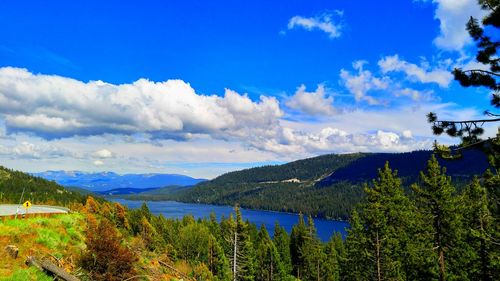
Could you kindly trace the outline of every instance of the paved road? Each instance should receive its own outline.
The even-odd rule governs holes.
[[[55,206],[37,205],[33,205],[27,210],[21,205],[7,204],[3,204],[1,205],[0,206],[0,216],[6,216],[15,215],[17,210],[19,215],[26,214],[32,214],[37,213],[35,214],[56,213],[68,213],[69,209],[62,207]]]

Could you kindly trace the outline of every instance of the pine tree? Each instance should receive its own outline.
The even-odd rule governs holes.
[[[290,251],[290,239],[287,232],[284,228],[280,226],[278,222],[276,222],[274,230],[273,240],[276,247],[280,256],[281,261],[283,266],[283,269],[287,275],[292,273],[292,265]]]
[[[229,256],[232,276],[232,281],[247,280],[254,280],[255,272],[255,252],[251,238],[248,232],[248,227],[247,223],[243,221],[239,207],[237,206],[233,209],[235,210],[236,220],[231,215],[227,221],[221,221],[221,227],[226,245],[227,256]]]
[[[141,220],[140,229],[140,234],[146,248],[150,250],[151,251],[155,250],[161,243],[159,243],[159,236],[156,231],[156,230],[148,220],[143,216]]]
[[[301,270],[303,269],[304,263],[301,253],[301,250],[307,238],[307,228],[304,221],[302,214],[299,214],[298,224],[294,225],[291,232],[290,239],[290,252],[292,264],[292,272],[294,276],[300,279],[301,277]]]
[[[464,190],[461,201],[464,205],[463,210],[464,225],[466,233],[465,238],[466,245],[470,248],[471,252],[468,258],[466,266],[469,279],[474,280],[494,280],[493,262],[495,253],[494,249],[494,245],[491,240],[492,234],[492,226],[493,218],[489,209],[486,189],[480,185],[478,178],[474,178],[473,182]]]
[[[361,220],[358,210],[354,209],[350,218],[350,227],[347,231],[348,234],[346,239],[345,248],[345,257],[342,261],[341,266],[341,280],[357,281],[372,280],[371,275],[373,269],[370,265],[372,260],[368,248],[369,243],[364,224]]]
[[[324,264],[326,257],[323,251],[322,243],[317,236],[317,232],[315,227],[314,222],[311,216],[308,217],[307,230],[303,244],[300,250],[300,255],[303,265],[301,271],[301,278],[305,280],[314,280],[318,281],[323,279]]]
[[[269,281],[276,280],[280,280],[286,275],[284,271],[283,266],[280,259],[280,256],[264,225],[262,225],[260,230],[258,234],[258,242],[256,246],[256,263],[257,267],[256,274],[256,280]]]
[[[336,281],[340,280],[340,257],[338,249],[338,241],[336,240],[336,236],[332,236],[328,242],[324,247],[325,259],[323,263],[323,280],[328,281]]]
[[[229,262],[224,253],[223,249],[218,242],[214,236],[211,233],[209,236],[208,243],[207,264],[208,268],[212,273],[219,280],[230,280],[231,274],[229,268]]]
[[[500,44],[498,33],[500,25],[500,1],[496,0],[477,0],[482,9],[489,13],[480,21],[472,17],[467,21],[466,28],[469,34],[477,45],[477,49],[476,60],[484,66],[465,70],[457,68],[453,70],[454,78],[464,87],[484,87],[488,89],[491,94],[491,105],[497,109],[500,108],[500,61],[497,54]],[[479,137],[484,133],[483,125],[486,123],[496,123],[500,122],[500,114],[486,110],[485,114],[487,118],[476,120],[464,120],[460,121],[452,120],[443,121],[438,119],[436,114],[431,112],[427,116],[429,122],[433,124],[432,127],[434,134],[439,135],[445,133],[452,137],[457,137],[461,138],[462,142],[460,149],[472,146],[487,148],[489,144],[489,140],[481,141]],[[443,146],[436,146],[436,149],[445,157],[455,157],[451,153],[450,149]]]
[[[457,223],[458,223],[456,201],[453,195],[455,190],[451,183],[451,178],[446,175],[446,168],[441,169],[434,155],[428,162],[426,173],[421,172],[420,174],[422,185],[412,185],[412,189],[415,193],[418,209],[422,214],[424,221],[429,222],[432,227],[428,230],[432,236],[432,241],[437,258],[439,277],[440,281],[447,280],[451,270],[450,269],[451,265],[447,265],[447,255],[459,241]]]
[[[346,265],[356,271],[348,274],[348,280],[403,280],[413,275],[412,270],[417,267],[409,257],[416,247],[412,246],[411,240],[408,235],[411,231],[408,226],[412,225],[413,210],[411,202],[405,195],[396,172],[391,171],[387,162],[383,169],[379,169],[379,179],[373,181],[373,187],[365,186],[366,197],[360,206],[361,214],[353,213],[351,228],[347,242]]]

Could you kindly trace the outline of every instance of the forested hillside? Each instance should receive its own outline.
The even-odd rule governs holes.
[[[72,191],[65,188],[52,181],[45,180],[39,177],[35,177],[25,173],[13,170],[0,166],[0,203],[19,203],[24,188],[24,196],[23,200],[30,200],[32,203],[37,204],[48,203],[62,205],[67,205],[73,202],[84,203],[86,196],[85,196],[78,192],[73,190]]]
[[[130,199],[154,199],[159,200],[172,199],[187,202],[195,202],[213,204],[233,205],[237,203],[244,207],[291,212],[298,212],[327,218],[342,219],[347,219],[354,205],[361,200],[363,184],[377,177],[377,171],[388,160],[402,178],[404,186],[408,190],[411,183],[418,180],[419,172],[433,153],[429,151],[417,151],[407,153],[362,153],[339,155],[326,155],[297,161],[282,165],[260,167],[228,173],[209,181],[201,183],[190,189],[186,189],[174,194],[156,194],[151,190],[146,197],[140,194],[126,197]],[[448,168],[448,173],[452,176],[459,190],[476,174],[484,172],[488,166],[486,157],[483,153],[476,151],[465,152],[463,159],[452,161],[439,161]]]
[[[0,221],[0,245],[17,244],[22,255],[46,256],[67,271],[83,280],[123,280],[140,276],[145,280],[326,280],[496,280],[500,269],[498,261],[499,251],[498,197],[499,175],[490,171],[469,180],[462,191],[458,191],[450,176],[435,158],[431,156],[415,184],[411,184],[411,194],[406,193],[399,178],[388,163],[379,168],[376,178],[359,191],[360,203],[356,204],[351,216],[347,238],[344,242],[340,234],[332,233],[331,239],[326,244],[319,239],[312,219],[304,220],[302,214],[290,234],[277,224],[273,236],[264,228],[244,220],[237,206],[231,216],[217,220],[214,214],[198,220],[186,215],[182,220],[153,215],[145,203],[138,209],[128,210],[119,204],[87,198],[84,204],[73,204],[75,214],[43,218]],[[51,280],[36,268],[28,268],[21,259],[6,257],[9,269],[1,271],[7,280],[23,280],[28,276],[36,280]],[[3,182],[26,184],[38,180],[19,172],[2,169]],[[49,195],[57,185],[41,180],[48,185],[43,190]],[[305,197],[310,203],[319,198]],[[19,239],[28,236],[36,239]]]

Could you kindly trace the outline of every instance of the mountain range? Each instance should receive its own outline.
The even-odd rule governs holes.
[[[53,180],[62,185],[82,188],[98,193],[136,200],[173,200],[185,202],[226,205],[238,204],[243,207],[288,212],[298,212],[326,218],[347,219],[353,208],[361,199],[364,185],[377,177],[377,171],[388,161],[391,168],[397,171],[407,192],[411,192],[409,185],[419,181],[419,172],[424,171],[433,151],[415,151],[403,153],[375,153],[329,154],[295,161],[281,165],[271,165],[230,172],[210,180],[197,179],[181,175],[157,174],[136,174],[120,175],[111,172],[97,173],[51,171],[35,174],[46,179]],[[452,179],[458,191],[469,183],[473,176],[482,174],[488,167],[487,157],[481,152],[476,150],[466,150],[462,159],[450,161],[439,159],[440,165],[447,168],[447,173]]]
[[[122,175],[112,172],[91,173],[76,171],[45,171],[47,172],[35,173],[32,175],[54,181],[59,184],[68,187],[76,187],[99,193],[126,193],[126,194],[139,192],[167,186],[191,186],[206,180],[177,174],[126,174]]]

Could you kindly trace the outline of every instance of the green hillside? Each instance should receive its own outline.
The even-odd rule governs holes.
[[[418,180],[419,173],[425,166],[432,153],[431,151],[416,151],[405,153],[362,153],[338,155],[330,154],[296,161],[281,165],[260,167],[227,173],[212,180],[198,184],[192,188],[169,194],[161,194],[150,190],[147,195],[138,194],[127,197],[128,199],[155,200],[173,200],[211,204],[232,205],[237,203],[244,207],[268,210],[302,213],[333,219],[347,219],[354,205],[360,201],[363,193],[363,184],[376,177],[377,170],[382,167],[387,160],[394,169],[398,170],[407,191],[410,184]],[[464,155],[464,159],[450,162],[440,160],[441,164],[447,167],[459,190],[475,174],[480,174],[485,171],[488,165],[485,155],[476,151],[471,151]],[[469,165],[470,161],[474,161],[475,165]]]
[[[65,206],[73,202],[84,203],[86,198],[87,197],[78,192],[73,190],[69,190],[52,181],[50,181],[21,172],[13,170],[0,166],[0,203],[18,203],[24,190],[24,196],[23,200],[29,200],[35,204],[48,203],[61,205]]]

